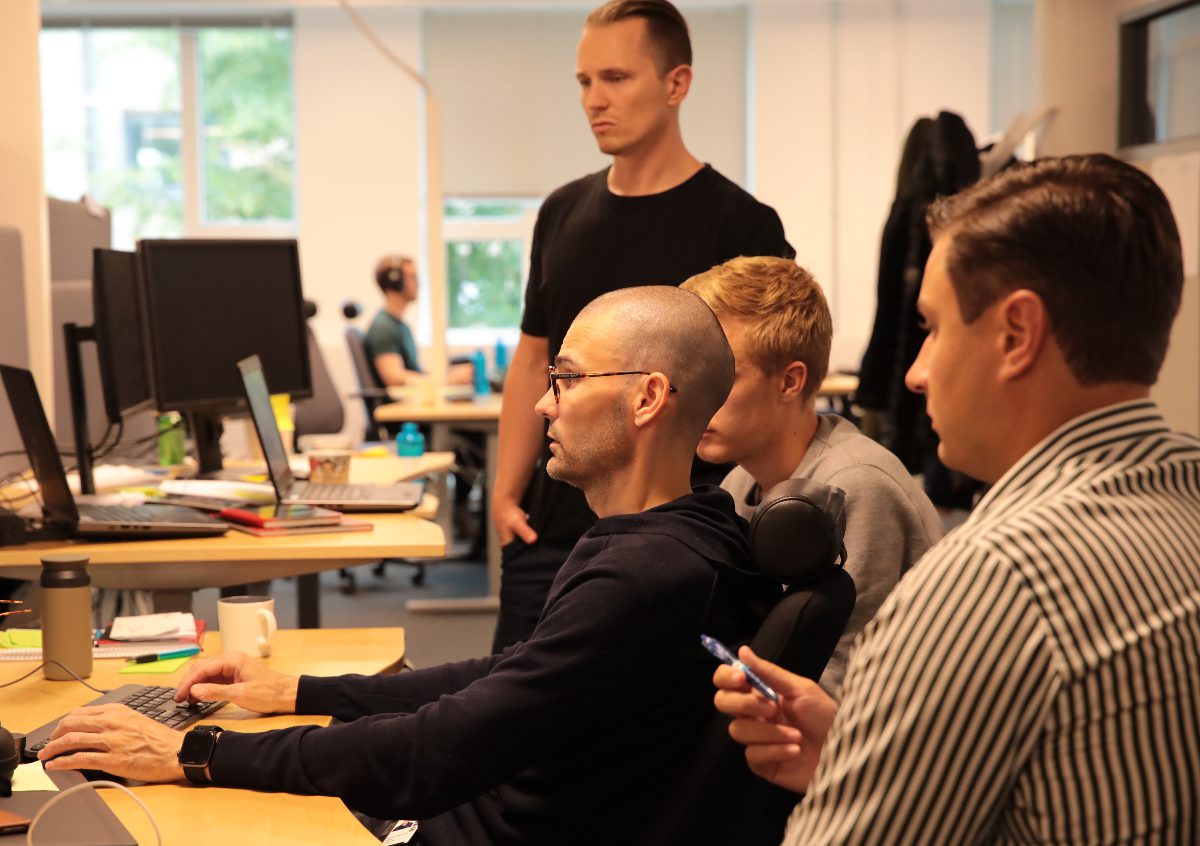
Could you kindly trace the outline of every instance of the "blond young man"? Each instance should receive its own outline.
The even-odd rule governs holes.
[[[733,496],[739,514],[749,520],[765,491],[788,478],[806,478],[843,489],[847,494],[846,569],[854,579],[857,592],[856,608],[820,683],[836,697],[853,640],[900,578],[942,535],[942,523],[930,501],[895,456],[860,432],[848,419],[816,413],[817,392],[827,371],[832,335],[832,320],[826,300],[812,275],[793,261],[770,257],[742,257],[726,262],[688,280],[682,287],[699,295],[715,312],[735,354],[736,374],[731,393],[706,430],[696,453],[706,461],[738,463],[721,484]]]

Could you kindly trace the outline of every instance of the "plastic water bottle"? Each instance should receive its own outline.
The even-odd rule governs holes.
[[[160,416],[158,422],[158,456],[160,465],[169,466],[182,464],[186,455],[185,433],[180,415],[174,411]]]
[[[88,556],[75,553],[55,553],[41,557],[42,571],[40,581],[43,609],[43,659],[57,664],[47,663],[43,669],[44,678],[51,680],[69,680],[75,677],[86,678],[92,673],[92,647],[94,632],[92,625],[92,598],[90,580],[87,570]]]
[[[483,351],[478,349],[471,355],[471,360],[474,372],[473,384],[475,394],[480,396],[487,395],[490,391],[487,374],[486,363]]]
[[[497,339],[494,354],[494,369],[497,374],[499,379],[503,380],[506,373],[509,361],[507,348],[502,340]]]
[[[425,451],[425,437],[419,430],[415,422],[407,422],[402,425],[401,431],[396,436],[397,455],[401,457],[421,457]]]

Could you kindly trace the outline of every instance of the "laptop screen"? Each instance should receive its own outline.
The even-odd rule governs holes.
[[[75,527],[79,521],[79,514],[68,486],[67,479],[32,373],[27,370],[0,365],[0,373],[24,447],[41,491],[43,518],[46,524]]]
[[[294,482],[285,448],[271,407],[269,391],[260,359],[255,355],[238,362],[248,406],[277,496],[281,500],[287,496]]]

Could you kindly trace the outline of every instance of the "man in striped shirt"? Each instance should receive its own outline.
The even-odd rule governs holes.
[[[933,205],[928,216],[934,243],[918,304],[930,333],[906,381],[925,396],[944,464],[994,485],[964,524],[931,550],[903,580],[864,631],[851,655],[840,706],[814,685],[744,652],[743,659],[782,695],[778,706],[748,689],[740,672],[724,668],[716,674],[718,708],[736,717],[731,729],[756,773],[805,795],[788,826],[787,845],[826,843],[1200,843],[1200,440],[1170,431],[1148,394],[1163,360],[1182,291],[1181,243],[1165,196],[1145,174],[1108,156],[1054,158],[1014,170]]]

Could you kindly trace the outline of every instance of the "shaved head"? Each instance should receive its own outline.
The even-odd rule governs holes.
[[[734,380],[734,357],[720,325],[710,308],[695,294],[673,286],[641,286],[617,290],[598,297],[580,312],[574,323],[603,334],[605,349],[613,354],[614,365],[620,368],[663,372],[677,391],[679,413],[676,420],[680,435],[698,440],[714,414],[725,402]]]

